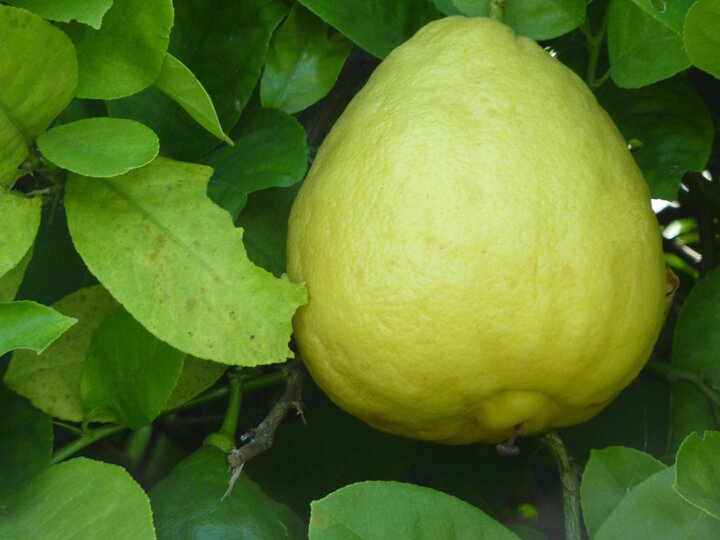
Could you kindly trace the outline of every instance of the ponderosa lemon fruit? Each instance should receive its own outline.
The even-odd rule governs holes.
[[[320,149],[290,214],[287,269],[292,280],[306,283],[310,301],[295,314],[294,326],[302,356],[316,382],[337,404],[376,428],[405,436],[448,443],[496,442],[507,438],[519,424],[521,435],[585,421],[600,411],[637,375],[650,353],[663,322],[666,281],[660,236],[646,184],[620,133],[581,79],[531,40],[516,35],[506,26],[484,18],[451,17],[430,23],[386,58],[342,114]]]

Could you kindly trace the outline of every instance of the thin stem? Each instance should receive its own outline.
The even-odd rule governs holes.
[[[215,402],[224,399],[230,392],[230,388],[226,386],[214,389],[207,392],[196,398],[186,402],[174,408],[167,410],[160,415],[165,416],[201,406],[206,404]]]
[[[504,14],[504,8],[506,0],[489,0],[489,13],[488,15],[490,19],[500,22],[503,22]]]
[[[580,511],[580,495],[577,469],[568,453],[564,443],[555,430],[543,434],[540,439],[552,455],[558,468],[563,491],[563,500],[566,540],[582,540],[581,518]]]
[[[286,383],[287,376],[284,369],[269,373],[244,381],[242,385],[244,391],[251,391],[258,390]]]
[[[609,72],[605,73],[602,77],[598,78],[596,74],[599,59],[605,37],[608,19],[609,9],[605,9],[600,26],[596,34],[592,33],[588,20],[586,20],[581,29],[586,39],[589,51],[589,58],[586,79],[587,84],[592,88],[596,88],[602,85],[606,81],[609,76]]]
[[[229,398],[225,416],[221,425],[219,432],[223,433],[234,440],[236,433],[242,401],[243,391],[242,381],[236,376],[232,376],[230,382]]]
[[[696,387],[697,390],[713,403],[720,406],[720,388],[718,388],[705,377],[695,372],[674,366],[668,363],[655,360],[650,360],[645,367],[646,371],[659,375],[672,382],[680,381],[689,383]]]
[[[102,439],[120,432],[129,428],[119,425],[110,425],[95,429],[55,452],[51,459],[51,464],[56,464],[68,458],[77,452],[94,443]]]

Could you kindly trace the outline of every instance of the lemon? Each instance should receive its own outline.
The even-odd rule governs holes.
[[[506,439],[518,425],[520,435],[585,421],[605,407],[636,376],[650,354],[662,324],[666,283],[660,235],[644,180],[617,129],[582,80],[533,41],[515,35],[507,26],[484,18],[449,17],[429,24],[385,59],[337,121],[320,150],[294,204],[289,221],[288,272],[292,280],[307,283],[310,302],[297,313],[293,324],[302,356],[318,385],[341,407],[378,429],[415,438],[455,444]]]

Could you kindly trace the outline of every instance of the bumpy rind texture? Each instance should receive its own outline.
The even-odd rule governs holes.
[[[377,428],[410,437],[449,443],[496,442],[508,437],[517,424],[522,435],[581,422],[601,411],[637,374],[649,355],[663,321],[665,274],[658,226],[650,207],[648,189],[618,130],[581,80],[532,41],[515,35],[509,28],[488,19],[453,17],[430,23],[388,56],[342,115],[323,144],[291,212],[288,243],[288,270],[292,280],[308,283],[309,304],[298,311],[294,323],[299,346],[313,378],[338,405]]]

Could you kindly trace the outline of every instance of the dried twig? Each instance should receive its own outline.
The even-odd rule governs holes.
[[[305,375],[305,369],[301,362],[294,362],[285,368],[287,379],[285,390],[265,418],[255,429],[241,437],[241,441],[246,439],[248,443],[236,448],[232,449],[228,455],[228,461],[231,473],[228,489],[221,499],[223,499],[229,495],[242,470],[244,464],[256,456],[272,447],[274,440],[275,434],[280,424],[290,411],[295,410],[298,414],[303,415],[301,399],[303,382]]]

